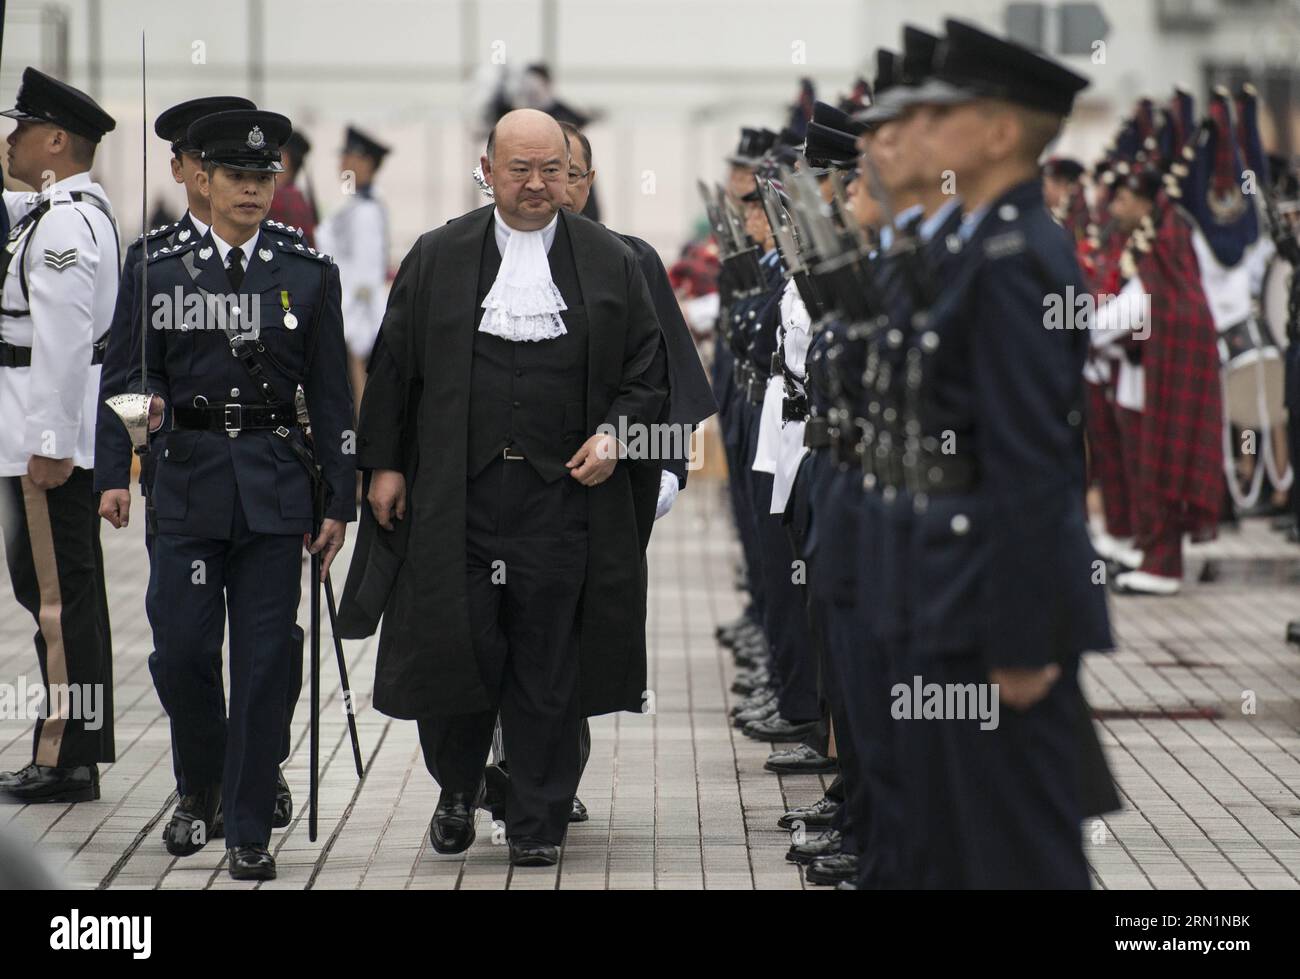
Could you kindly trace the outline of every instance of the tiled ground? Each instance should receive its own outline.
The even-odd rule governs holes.
[[[593,721],[594,749],[581,790],[592,820],[573,828],[558,868],[513,872],[485,814],[480,816],[479,840],[465,857],[437,857],[426,844],[426,829],[438,792],[422,765],[414,723],[389,720],[369,708],[374,642],[346,644],[368,774],[362,784],[355,779],[329,646],[321,669],[324,685],[321,836],[309,843],[306,822],[306,690],[297,715],[298,739],[287,771],[301,810],[290,828],[273,836],[281,876],[264,887],[393,888],[801,888],[800,873],[782,858],[789,839],[774,823],[786,805],[815,800],[823,781],[813,776],[777,778],[761,771],[769,747],[746,740],[728,724],[730,661],[712,642],[713,626],[739,611],[731,582],[735,551],[718,486],[700,478],[656,531],[651,554],[650,633],[655,714],[602,717]],[[1194,551],[1193,573],[1207,557],[1220,581],[1189,587],[1177,599],[1119,599],[1113,603],[1123,647],[1116,655],[1089,659],[1086,682],[1126,807],[1100,825],[1085,826],[1096,885],[1109,888],[1300,887],[1300,654],[1281,640],[1287,618],[1300,616],[1300,593],[1288,571],[1300,552],[1256,522]],[[138,520],[125,532],[104,531],[115,648],[118,763],[103,769],[103,799],[94,804],[0,808],[0,832],[25,834],[72,887],[246,888],[227,879],[219,844],[183,861],[167,856],[158,837],[173,801],[167,725],[145,665],[150,642],[142,610],[146,567]],[[35,672],[30,618],[0,586],[0,684]],[[0,719],[0,768],[19,767],[29,761],[30,725]]]

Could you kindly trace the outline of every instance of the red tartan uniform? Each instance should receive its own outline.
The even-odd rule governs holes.
[[[1139,343],[1145,375],[1145,392],[1137,459],[1138,547],[1145,551],[1142,570],[1170,577],[1181,576],[1181,535],[1188,532],[1195,539],[1207,539],[1215,535],[1222,494],[1223,462],[1220,368],[1215,325],[1202,288],[1200,272],[1191,241],[1192,223],[1182,211],[1163,200],[1157,206],[1157,237],[1148,253],[1138,255],[1138,272],[1151,301],[1151,335]]]
[[[305,243],[310,247],[315,247],[314,236],[316,224],[311,207],[301,190],[295,184],[283,183],[277,189],[267,219],[279,221],[287,225],[303,228]]]

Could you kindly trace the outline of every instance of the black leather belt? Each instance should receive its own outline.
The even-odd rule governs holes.
[[[174,427],[179,429],[222,432],[235,436],[244,431],[271,430],[287,436],[296,423],[296,411],[292,405],[277,404],[273,405],[229,403],[203,406],[178,406],[172,410]]]
[[[821,416],[815,416],[808,419],[804,431],[804,446],[815,450],[829,447],[832,443],[831,427],[828,420]]]
[[[966,493],[974,491],[978,485],[978,467],[974,455],[944,455],[937,453],[927,452],[920,463],[907,472],[898,456],[893,457],[895,463],[891,468],[894,473],[905,472],[904,479],[900,482],[878,475],[868,480],[868,488],[878,491],[887,489],[904,490],[931,495]]]
[[[32,348],[14,345],[0,340],[0,367],[30,367],[32,360]],[[107,346],[107,333],[92,346],[92,365],[99,365],[103,363],[105,351]]]

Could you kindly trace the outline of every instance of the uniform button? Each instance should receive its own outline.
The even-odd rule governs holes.
[[[521,407],[521,403],[518,401],[514,401],[513,404],[513,408],[518,409]]]
[[[955,234],[949,234],[945,240],[946,247],[950,253],[955,254],[961,251],[962,245],[962,241],[959,235]]]
[[[1013,204],[1008,203],[999,208],[998,217],[1005,222],[1009,222],[1014,221],[1018,218],[1019,214],[1018,208]]]
[[[515,378],[516,377],[520,377],[524,374],[523,373],[522,369],[516,369],[514,373]]]
[[[236,387],[230,389],[230,395],[233,399],[239,397],[240,393],[240,389]]]
[[[1082,420],[1080,411],[1076,409],[1072,409],[1067,416],[1067,422],[1072,427],[1078,427]]]
[[[955,535],[961,536],[967,534],[970,528],[970,519],[964,514],[955,514],[950,521],[950,528]]]

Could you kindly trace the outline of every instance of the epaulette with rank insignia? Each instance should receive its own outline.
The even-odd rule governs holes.
[[[261,226],[264,231],[269,231],[287,235],[300,241],[304,236],[303,228],[291,226],[275,220],[264,220]]]
[[[271,236],[271,240],[274,241],[281,253],[288,254],[297,254],[303,257],[326,263],[331,261],[329,256],[307,245],[302,240],[278,238]]]
[[[173,223],[160,226],[151,230],[137,238],[136,241],[145,240],[149,241],[167,235],[174,231],[179,227],[181,222],[178,221]]]
[[[198,244],[199,240],[197,238],[189,242],[177,244],[173,246],[163,246],[149,252],[149,261],[152,262],[156,260],[178,256],[192,249]]]

